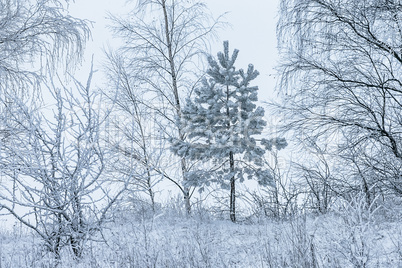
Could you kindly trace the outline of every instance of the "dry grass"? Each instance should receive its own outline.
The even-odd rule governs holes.
[[[117,216],[114,222],[109,225],[98,238],[99,242],[87,241],[85,254],[81,260],[75,260],[67,248],[63,253],[60,261],[56,262],[51,255],[43,251],[40,239],[18,227],[9,232],[0,232],[0,268],[29,267],[180,267],[402,267],[402,229],[401,222],[393,219],[388,220],[380,214],[379,210],[367,209],[360,202],[352,202],[336,212],[314,217],[302,216],[286,221],[268,221],[256,223],[246,222],[239,224],[234,224],[228,221],[214,220],[186,219],[177,215],[153,217],[134,215],[127,213]]]

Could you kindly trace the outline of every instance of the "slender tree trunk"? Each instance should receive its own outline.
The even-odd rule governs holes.
[[[235,204],[236,206],[235,199],[236,195],[235,194],[235,177],[234,174],[231,178],[230,182],[231,186],[230,193],[230,218],[232,222],[236,222],[236,213]],[[233,172],[234,172],[234,161],[233,152],[231,151],[229,155],[230,161],[230,171]]]
[[[232,222],[236,222],[235,205],[235,176],[233,175],[230,180],[230,218]],[[230,96],[230,92],[229,85],[227,85],[226,92],[226,113],[228,121],[227,127],[229,131],[231,127],[230,120],[230,115],[228,103],[229,103]],[[230,151],[229,154],[230,172],[234,174],[234,156],[232,151]]]
[[[155,199],[154,192],[152,188],[152,178],[148,156],[146,148],[146,145],[143,131],[141,126],[142,144],[143,148],[144,160],[146,168],[147,178],[146,185],[148,193],[149,194],[152,208],[152,212],[155,213]]]
[[[154,192],[152,188],[152,178],[149,160],[148,155],[147,146],[145,138],[145,134],[141,121],[140,117],[140,112],[138,108],[136,101],[134,106],[138,124],[141,135],[142,141],[141,148],[142,146],[142,152],[144,156],[144,162],[146,169],[147,176],[146,185],[148,193],[149,194],[152,208],[152,212],[155,213],[155,197]]]
[[[59,260],[60,258],[61,239],[62,233],[62,217],[61,213],[57,213],[57,218],[58,230],[56,234],[55,233],[56,238],[55,239],[55,243],[53,246],[53,252],[55,255],[56,260]]]
[[[152,212],[155,213],[155,200],[154,193],[152,189],[152,184],[150,170],[148,166],[148,163],[146,163],[147,167],[147,183],[148,193],[150,197],[152,209]]]
[[[73,192],[74,198],[74,204],[73,208],[74,214],[71,219],[71,227],[73,231],[73,232],[70,236],[70,243],[74,254],[76,258],[81,258],[82,253],[82,249],[81,245],[83,237],[84,222],[83,218],[83,214],[81,202],[79,195],[78,185],[77,190]]]
[[[276,181],[275,183],[274,190],[273,196],[274,194],[274,213],[276,218],[279,218],[280,214],[280,208],[279,199],[279,195],[278,190],[279,192]]]
[[[172,48],[172,42],[170,36],[172,29],[169,29],[169,24],[167,11],[166,6],[166,0],[162,0],[162,5],[164,16],[165,29],[166,41],[168,48],[168,52],[170,67],[170,72],[172,80],[173,93],[175,98],[176,112],[179,119],[181,118],[181,107],[178,89],[177,82],[177,77],[173,55]],[[191,213],[190,195],[190,191],[187,186],[183,185],[183,192],[186,212],[187,216]],[[187,179],[186,175],[187,171],[186,159],[182,157],[181,162],[181,167],[184,184]],[[183,142],[185,138],[179,126],[178,127],[179,137]]]
[[[365,195],[366,199],[367,207],[370,207],[372,200],[371,201],[371,196],[369,188],[367,181],[363,175],[361,175],[363,184],[363,188]]]
[[[324,213],[327,213],[328,209],[328,204],[329,204],[328,200],[329,196],[328,189],[329,187],[328,186],[327,177],[325,177],[324,182],[324,186],[323,197],[324,201],[323,199],[324,205],[323,203],[324,207]]]
[[[367,206],[368,207],[370,207],[372,201],[369,186],[367,181],[357,162],[353,159],[353,163],[354,163],[358,171],[360,176],[362,179],[362,187],[365,195]]]

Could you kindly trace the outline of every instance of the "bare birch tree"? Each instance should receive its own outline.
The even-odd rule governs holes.
[[[401,115],[402,79],[402,2],[392,0],[355,0],[351,1],[315,0],[281,0],[281,16],[278,26],[279,43],[283,57],[280,69],[282,76],[280,87],[285,96],[285,104],[280,111],[286,113],[289,119],[287,128],[292,129],[301,140],[312,140],[321,145],[326,144],[334,156],[338,155],[342,158],[330,165],[342,165],[346,167],[354,167],[353,172],[356,176],[344,176],[354,179],[358,179],[362,189],[369,195],[368,189],[381,189],[386,192],[400,195],[402,191],[401,177],[402,165],[402,119]]]
[[[125,68],[130,74],[135,84],[130,87],[137,89],[135,94],[144,96],[149,107],[157,117],[157,121],[164,133],[164,139],[171,137],[177,137],[181,140],[185,140],[185,136],[177,123],[177,119],[181,118],[182,101],[191,91],[198,80],[198,76],[194,75],[200,62],[199,56],[207,49],[209,40],[214,36],[216,28],[220,25],[219,20],[214,20],[207,10],[204,4],[190,1],[154,0],[141,0],[133,10],[126,18],[111,16],[113,32],[124,40],[124,45],[119,48],[118,53],[127,59]],[[184,197],[186,211],[190,214],[191,206],[190,202],[191,190],[186,184],[186,175],[190,168],[185,157],[184,157],[179,160],[180,176],[174,168],[169,175],[165,173],[166,177],[178,186]],[[165,156],[172,159],[172,154]],[[168,163],[173,161],[164,161]]]
[[[62,62],[66,68],[73,68],[76,62],[80,60],[86,41],[90,34],[87,22],[81,19],[74,18],[67,13],[66,6],[66,1],[60,0],[0,0],[0,93],[23,90],[23,85],[30,84],[37,85],[39,81],[50,69],[55,70]]]
[[[106,74],[108,82],[109,93],[108,98],[112,112],[109,122],[110,126],[110,134],[107,141],[119,156],[119,162],[114,165],[114,171],[131,178],[128,194],[137,194],[139,190],[147,195],[153,212],[155,212],[156,203],[154,186],[167,174],[164,167],[160,162],[167,141],[161,140],[158,134],[162,132],[156,122],[153,111],[146,103],[146,99],[143,95],[139,94],[134,77],[126,68],[124,62],[124,58],[111,52],[108,56],[108,62]],[[160,144],[156,144],[159,140]]]
[[[18,95],[28,100],[34,96],[40,96],[41,94],[29,92],[38,88],[49,71],[53,72],[61,66],[65,70],[72,70],[77,62],[81,59],[86,41],[91,33],[86,21],[69,16],[66,8],[68,1],[60,0],[0,0],[0,94],[2,102],[0,106],[0,113],[2,117],[6,118],[14,103],[13,99]],[[15,127],[7,122],[8,130],[5,124],[0,124],[0,140],[12,135]]]

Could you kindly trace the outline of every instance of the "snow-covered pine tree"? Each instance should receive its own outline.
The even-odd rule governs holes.
[[[187,182],[194,186],[198,186],[202,190],[204,185],[212,183],[218,183],[225,188],[230,188],[230,218],[234,223],[236,219],[236,196],[235,185],[236,179],[243,183],[245,176],[249,179],[256,178],[260,184],[265,185],[270,184],[272,176],[267,170],[263,169],[263,156],[266,150],[271,150],[273,145],[280,149],[287,145],[285,139],[257,140],[254,136],[261,135],[266,123],[263,119],[264,109],[256,106],[258,86],[250,86],[250,82],[258,76],[259,72],[250,64],[247,71],[235,69],[234,65],[239,51],[235,49],[230,57],[229,52],[229,43],[225,40],[223,53],[219,51],[217,62],[212,56],[208,57],[209,67],[207,71],[207,77],[202,80],[202,85],[195,90],[195,97],[187,100],[182,112],[181,123],[187,140],[172,140],[172,149],[175,154],[195,160],[211,161],[214,168],[209,170],[197,170],[189,173]]]

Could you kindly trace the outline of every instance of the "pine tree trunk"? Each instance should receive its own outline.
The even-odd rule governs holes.
[[[183,187],[184,193],[183,191],[184,197],[184,198],[186,214],[188,217],[191,213],[191,209],[190,198],[190,192],[188,188],[189,187]]]
[[[235,211],[236,213],[235,206],[235,179],[234,175],[233,175],[230,180],[230,218],[232,222],[236,222],[236,216]],[[230,119],[230,113],[228,103],[229,103],[230,93],[229,85],[226,85],[226,114],[228,119]],[[234,156],[232,151],[230,151],[229,154],[230,172],[234,174]],[[231,127],[230,120],[228,120],[228,124],[227,127],[229,131]]]
[[[236,222],[236,218],[235,199],[236,195],[235,194],[235,179],[234,174],[231,178],[230,182],[231,186],[230,193],[230,218],[232,222]],[[234,161],[233,152],[230,152],[229,156],[230,160],[230,171],[233,172],[234,172]]]

